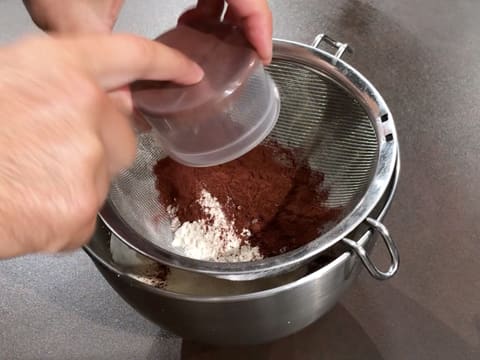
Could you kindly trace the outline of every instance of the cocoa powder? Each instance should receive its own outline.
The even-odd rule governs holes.
[[[181,222],[190,222],[206,218],[198,202],[202,189],[206,190],[218,199],[227,218],[234,223],[234,228],[239,234],[246,229],[250,230],[251,236],[248,240],[252,246],[258,246],[264,257],[274,256],[297,248],[313,240],[320,235],[323,225],[337,218],[342,209],[326,207],[324,203],[328,196],[328,190],[322,187],[324,176],[319,172],[311,170],[306,163],[298,161],[293,150],[285,148],[275,143],[260,145],[239,159],[215,167],[203,168],[186,167],[168,158],[160,160],[154,167],[161,202],[166,206],[170,205],[178,208],[177,215]]]

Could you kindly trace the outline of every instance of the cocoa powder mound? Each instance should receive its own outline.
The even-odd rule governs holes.
[[[197,168],[184,166],[168,158],[161,159],[154,167],[160,200],[164,205],[178,207],[177,216],[181,222],[191,222],[201,219],[205,219],[205,215],[197,201],[202,190],[206,190],[218,199],[228,220],[233,222],[236,232],[240,235],[244,229],[250,230],[251,236],[248,240],[252,246],[258,246],[262,255],[266,257],[274,256],[297,248],[313,240],[320,235],[323,225],[337,218],[342,210],[338,208],[330,208],[323,205],[328,196],[328,190],[322,187],[324,176],[319,172],[311,170],[307,164],[298,161],[293,150],[285,148],[275,143],[259,145],[243,157],[222,165],[205,168]]]

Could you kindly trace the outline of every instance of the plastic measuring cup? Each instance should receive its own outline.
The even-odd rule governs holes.
[[[204,69],[205,77],[200,83],[190,86],[177,85],[170,82],[152,81],[138,81],[131,86],[134,105],[151,125],[165,152],[175,160],[189,166],[214,166],[238,158],[260,143],[272,130],[278,117],[280,106],[279,94],[274,82],[265,70],[255,51],[251,48],[241,31],[236,27],[221,23],[204,23],[193,26],[180,25],[155,40],[177,49],[198,63]]]

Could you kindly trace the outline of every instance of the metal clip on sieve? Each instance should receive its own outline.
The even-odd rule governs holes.
[[[334,56],[337,59],[341,59],[345,52],[346,50],[349,54],[353,52],[350,46],[346,43],[339,42],[337,41],[325,34],[320,34],[315,37],[315,38],[312,44],[312,47],[319,48],[319,47],[323,41],[332,47],[336,48],[337,50]]]

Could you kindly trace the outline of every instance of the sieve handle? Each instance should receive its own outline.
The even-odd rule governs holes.
[[[386,271],[379,270],[377,266],[373,263],[364,247],[360,245],[356,242],[347,238],[342,241],[352,248],[352,249],[360,259],[371,275],[378,280],[385,280],[391,278],[397,272],[399,265],[399,253],[397,248],[386,227],[379,221],[372,218],[367,218],[366,221],[369,226],[374,230],[372,231],[379,233],[383,240],[388,250],[391,260],[390,268]]]
[[[333,47],[337,49],[337,50],[334,56],[336,59],[340,59],[344,55],[345,51],[352,53],[352,50],[350,46],[346,43],[339,42],[337,41],[325,34],[320,34],[315,37],[315,38],[312,44],[312,47],[319,48],[319,47],[323,41],[324,42]]]

